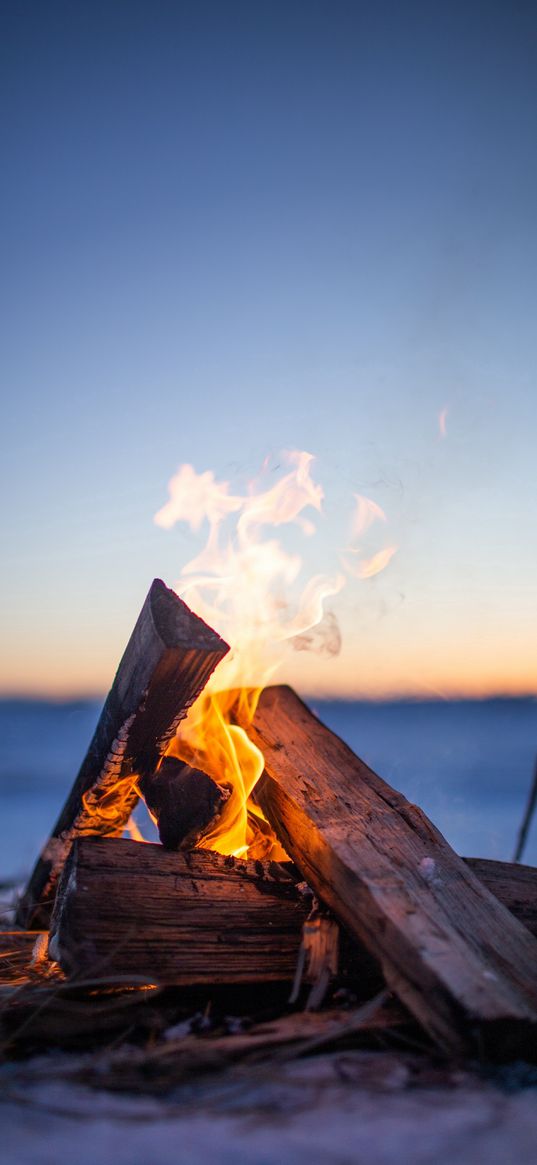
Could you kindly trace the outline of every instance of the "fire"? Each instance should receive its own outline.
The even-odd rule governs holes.
[[[339,649],[339,632],[334,617],[324,611],[325,601],[339,592],[346,581],[342,570],[330,576],[319,574],[304,580],[302,557],[284,544],[292,529],[306,539],[315,534],[324,498],[322,487],[313,480],[313,455],[295,451],[284,456],[288,471],[267,487],[268,461],[244,494],[232,493],[228,482],[218,481],[210,470],[199,474],[191,465],[183,465],[169,483],[169,499],[154,517],[157,524],[166,529],[185,521],[195,533],[206,527],[205,546],[183,569],[174,587],[178,594],[231,645],[231,649],[182,723],[169,751],[232,790],[216,827],[202,841],[202,846],[238,856],[283,858],[283,852],[251,796],[265,766],[262,754],[241,726],[252,722],[260,692],[275,674],[289,646],[297,650],[314,649],[333,653]],[[374,520],[387,520],[378,504],[356,494],[357,508],[351,531],[353,539],[363,533]],[[366,578],[387,564],[396,547],[388,547],[378,565],[363,563]]]
[[[397,550],[396,546],[387,546],[369,558],[361,561],[356,570],[357,577],[364,579],[371,578],[384,570]]]
[[[373,553],[366,556],[362,544],[357,544],[357,540],[367,534],[374,523],[380,521],[386,524],[387,520],[385,512],[376,502],[369,498],[359,494],[354,495],[356,504],[349,531],[349,544],[345,549],[340,560],[347,574],[362,580],[371,578],[384,570],[398,549],[395,545],[385,546]]]
[[[351,524],[351,537],[358,537],[366,532],[375,520],[387,521],[386,515],[384,511],[378,504],[369,498],[359,494],[355,494],[356,507]]]
[[[202,848],[214,849],[221,853],[258,858],[269,857],[280,861],[285,855],[257,807],[250,803],[251,794],[263,771],[264,761],[262,753],[249,738],[245,730],[232,722],[238,714],[251,724],[261,688],[202,694],[189,713],[169,751],[180,758],[205,772],[220,784],[232,790],[215,828],[205,836],[200,844]]]

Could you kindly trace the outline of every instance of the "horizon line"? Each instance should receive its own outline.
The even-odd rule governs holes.
[[[434,703],[477,702],[509,700],[537,700],[537,689],[522,688],[518,689],[499,688],[482,690],[455,688],[448,691],[397,689],[371,692],[363,691],[349,692],[322,690],[318,689],[306,691],[297,685],[295,690],[300,697],[307,702],[321,701],[345,704],[358,703],[380,704],[385,703]],[[25,690],[0,690],[0,704],[29,702],[56,705],[66,705],[76,703],[104,703],[108,695],[108,691],[46,691],[37,688]],[[280,686],[268,684],[262,687]],[[282,680],[282,686],[287,686]]]

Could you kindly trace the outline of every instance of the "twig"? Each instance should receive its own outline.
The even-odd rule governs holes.
[[[389,1000],[390,990],[384,989],[378,994],[323,1033],[306,1039],[295,1044],[291,1049],[285,1048],[273,1057],[273,1061],[282,1062],[286,1060],[291,1060],[312,1054],[328,1044],[359,1032],[383,1005]]]
[[[537,806],[537,758],[534,767],[533,779],[531,784],[525,811],[520,828],[514,855],[513,861],[517,863],[521,861],[529,830],[535,810]]]

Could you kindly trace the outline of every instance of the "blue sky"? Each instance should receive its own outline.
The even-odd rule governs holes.
[[[327,494],[315,563],[326,568],[338,526],[353,491],[371,495],[388,513],[400,550],[387,572],[334,602],[344,637],[344,655],[322,672],[316,661],[295,682],[329,691],[537,690],[535,503],[537,206],[537,18],[533,4],[517,3],[225,3],[22,0],[0,6],[2,171],[1,272],[3,413],[1,431],[3,656],[0,691],[78,691],[105,689],[153,575],[172,583],[193,548],[191,534],[158,530],[151,519],[166,497],[166,483],[182,461],[241,484],[268,455],[293,447],[311,450]],[[447,406],[447,439],[439,441],[438,413]]]

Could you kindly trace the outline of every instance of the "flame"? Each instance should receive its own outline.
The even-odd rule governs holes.
[[[365,557],[361,546],[354,546],[353,542],[367,533],[375,521],[387,522],[386,514],[379,504],[364,495],[354,494],[356,505],[351,521],[350,534],[350,545],[346,547],[341,557],[341,562],[347,574],[362,580],[369,579],[384,570],[397,550],[397,546],[389,545]]]
[[[334,613],[325,610],[326,600],[340,592],[348,574],[366,580],[384,569],[397,549],[392,545],[370,554],[354,544],[376,523],[388,521],[379,503],[357,493],[349,533],[349,546],[340,558],[345,574],[303,576],[303,561],[295,549],[297,527],[303,539],[313,536],[322,512],[324,492],[312,475],[314,457],[307,452],[291,451],[282,457],[286,471],[271,485],[266,477],[274,472],[267,458],[258,476],[243,493],[233,493],[227,481],[218,481],[212,471],[198,472],[189,464],[182,465],[169,483],[169,498],[155,515],[155,523],[165,530],[185,521],[194,533],[206,530],[204,547],[185,565],[175,586],[177,593],[232,646],[183,722],[167,751],[208,774],[229,793],[218,821],[198,844],[228,855],[282,859],[285,855],[254,799],[255,787],[263,771],[264,757],[248,735],[262,688],[272,679],[288,648],[336,655],[342,642]],[[287,545],[291,531],[294,535],[292,551]]]
[[[340,644],[331,619],[325,620],[325,599],[338,593],[345,581],[343,574],[315,576],[301,584],[302,559],[273,536],[274,528],[297,526],[305,538],[315,532],[315,525],[306,511],[322,512],[323,490],[312,478],[313,455],[295,450],[284,455],[290,470],[268,489],[262,481],[269,469],[268,463],[244,495],[232,494],[228,482],[218,482],[210,471],[199,474],[189,465],[183,465],[169,482],[169,499],[155,516],[155,522],[166,529],[185,520],[195,532],[207,523],[207,537],[203,549],[185,566],[175,588],[178,594],[231,644],[231,650],[182,724],[168,751],[200,769],[231,791],[217,825],[199,845],[237,856],[284,858],[284,853],[251,796],[263,769],[264,757],[237,722],[251,724],[261,690],[273,676],[289,645],[299,651],[314,647],[334,653]]]
[[[213,830],[205,835],[199,844],[201,848],[214,849],[223,854],[282,860],[286,855],[273,836],[258,807],[249,803],[252,792],[263,771],[264,761],[262,753],[249,738],[245,730],[233,722],[238,715],[248,723],[252,722],[261,688],[250,690],[214,692],[201,696],[190,711],[169,751],[183,760],[205,772],[221,785],[231,790],[222,812]]]
[[[382,549],[367,559],[362,559],[354,568],[349,564],[346,568],[358,578],[363,580],[371,578],[384,570],[397,550],[397,546],[387,546]]]
[[[356,509],[352,519],[351,530],[351,538],[359,537],[370,527],[375,520],[387,521],[386,515],[383,509],[378,504],[369,498],[359,494],[355,494],[356,505]]]

